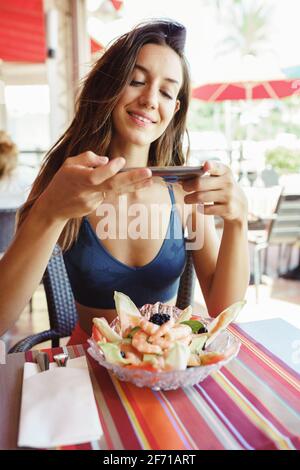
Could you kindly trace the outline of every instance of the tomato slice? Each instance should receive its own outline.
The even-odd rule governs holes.
[[[196,315],[194,315],[189,319],[191,320],[200,321],[201,323],[201,317]]]
[[[95,342],[99,342],[97,341],[104,342],[102,341],[106,342],[106,339],[99,330],[96,325],[93,325],[92,330],[92,337]]]
[[[152,372],[158,372],[158,369],[153,367],[150,363],[144,363],[146,364],[134,365],[126,365],[125,367],[129,369],[144,370],[146,370]]]

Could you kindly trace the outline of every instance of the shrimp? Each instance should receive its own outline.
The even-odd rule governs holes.
[[[134,334],[134,335],[132,339],[132,346],[134,346],[137,350],[138,351],[142,353],[157,354],[162,354],[162,350],[161,349],[158,345],[154,345],[150,344],[147,342],[148,336],[144,331],[140,330]]]
[[[127,359],[134,360],[134,362],[132,363],[140,363],[142,360],[142,354],[137,351],[131,344],[123,343],[122,344],[121,342],[120,347],[121,352],[125,354],[125,358]],[[135,360],[133,357],[134,354],[135,358]]]
[[[165,337],[161,337],[154,340],[153,344],[160,346],[164,352],[172,347],[174,343],[172,340],[167,339],[166,335]],[[192,339],[192,335],[191,334],[184,337],[178,338],[175,340],[188,346],[190,344]]]
[[[129,352],[125,354],[126,359],[131,363],[129,364],[137,365],[141,364],[142,361],[138,358],[136,354]]]
[[[167,340],[174,341],[186,337],[192,333],[192,329],[187,325],[177,325],[166,333],[165,336]]]
[[[149,335],[152,335],[156,333],[159,328],[159,325],[153,323],[144,318],[142,318],[139,323],[138,326],[140,326],[143,331]]]
[[[156,332],[156,333],[151,336],[150,335],[149,342],[152,343],[158,338],[165,335],[174,325],[175,324],[175,320],[172,318],[166,322],[162,324]]]
[[[165,367],[165,360],[163,356],[157,356],[156,358],[156,362],[155,367],[158,369],[163,370]]]
[[[162,337],[159,337],[154,339],[151,344],[160,346],[164,351],[164,349],[168,349],[172,346],[172,342],[171,341],[166,339]]]

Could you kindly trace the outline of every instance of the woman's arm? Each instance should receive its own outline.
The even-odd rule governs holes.
[[[65,225],[69,219],[85,216],[95,210],[103,200],[103,191],[131,192],[150,183],[151,171],[145,168],[120,174],[116,174],[125,165],[125,159],[117,158],[110,161],[103,159],[91,152],[86,152],[80,156],[68,158],[53,178],[48,186],[33,206],[18,231],[12,243],[0,262],[0,336],[14,324],[40,282],[54,247]]]
[[[244,195],[240,188],[234,180],[230,170],[222,164],[209,162],[206,167],[211,176],[188,182],[184,186],[185,191],[192,192],[184,199],[188,203],[203,203],[214,202],[214,205],[204,205],[202,218],[204,225],[204,229],[202,233],[204,247],[194,250],[193,255],[194,266],[199,280],[209,314],[214,317],[231,304],[244,298],[249,281],[249,262],[247,232],[247,203]],[[221,242],[217,238],[213,215],[218,215],[224,219],[224,227]],[[193,211],[193,223],[196,227],[196,217],[200,217],[194,206]]]
[[[217,237],[213,218],[205,215],[204,244],[202,249],[193,251],[193,260],[195,269],[210,316],[215,317],[223,310],[235,302],[243,299],[249,282],[249,267],[247,233],[247,227],[243,224],[232,224],[224,223],[224,228],[220,244],[220,242]]]

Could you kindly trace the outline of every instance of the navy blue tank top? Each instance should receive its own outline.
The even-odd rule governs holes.
[[[114,290],[119,291],[129,296],[138,307],[148,303],[154,303],[158,301],[165,302],[176,296],[179,284],[180,277],[185,267],[186,257],[184,234],[180,217],[175,205],[173,189],[169,184],[169,192],[172,203],[172,208],[166,236],[158,253],[152,261],[142,267],[131,267],[119,261],[106,250],[90,224],[87,218],[83,218],[77,241],[69,250],[64,253],[64,259],[75,300],[84,306],[102,309],[115,309],[114,298]]]

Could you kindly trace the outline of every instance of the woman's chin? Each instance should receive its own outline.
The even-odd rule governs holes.
[[[145,147],[149,147],[151,144],[155,139],[156,138],[152,138],[152,139],[148,136],[135,133],[128,133],[124,140],[126,141],[127,145],[130,144],[134,145],[135,146]]]

